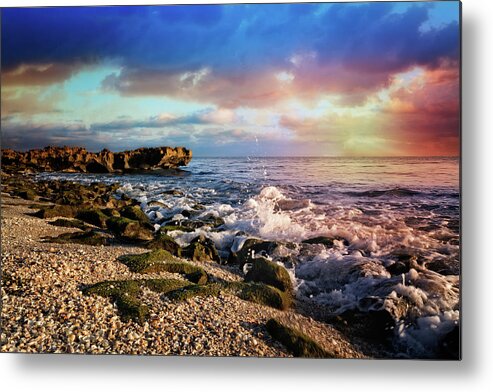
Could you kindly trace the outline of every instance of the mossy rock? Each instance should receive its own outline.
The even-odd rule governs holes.
[[[135,296],[140,292],[141,281],[128,280],[126,281],[107,281],[98,283],[87,288],[83,289],[83,293],[87,295],[93,294],[113,299],[117,307],[120,317],[125,321],[133,320],[139,323],[143,323],[148,318],[149,310],[147,306],[141,303]]]
[[[111,217],[119,217],[121,216],[117,209],[113,208],[104,208],[101,210],[106,216]],[[114,200],[113,198],[112,200]]]
[[[149,241],[153,239],[153,234],[151,230],[147,228],[142,226],[140,222],[126,218],[122,217],[110,217],[106,222],[108,229],[118,236],[125,239],[134,240]]]
[[[78,212],[76,218],[101,228],[106,228],[106,223],[108,216],[103,213],[100,209],[95,208],[93,209],[84,209]]]
[[[274,287],[259,283],[230,282],[226,286],[227,290],[241,299],[255,303],[272,307],[277,309],[284,310],[288,309],[292,303],[292,293],[284,292]]]
[[[161,249],[157,249],[150,252],[142,253],[143,254],[124,255],[119,257],[118,260],[127,266],[132,272],[143,273],[149,273],[153,272],[166,271],[161,267],[167,262],[173,262],[178,261],[173,255],[166,251]]]
[[[175,291],[182,288],[187,287],[191,285],[191,283],[187,281],[175,279],[151,279],[147,280],[143,280],[141,283],[151,290],[159,293],[166,294],[170,292]]]
[[[213,241],[209,239],[202,235],[200,235],[191,241],[190,245],[183,249],[183,254],[185,257],[194,261],[211,261],[220,262],[220,258],[217,250]]]
[[[34,190],[30,189],[23,189],[16,191],[14,194],[19,197],[23,199],[32,201],[36,199],[38,195],[37,194]]]
[[[311,338],[297,330],[285,326],[275,319],[270,319],[266,324],[267,330],[272,337],[284,345],[295,357],[318,358],[334,358],[334,355],[330,354]]]
[[[172,273],[176,273],[184,275],[185,279],[197,284],[204,284],[208,282],[208,276],[206,272],[201,268],[192,264],[187,263],[183,262],[167,262],[162,266],[162,270]]]
[[[111,297],[125,293],[131,295],[135,295],[139,293],[140,289],[140,283],[135,280],[123,280],[119,281],[106,281],[100,282],[85,288],[83,291],[84,294],[93,294],[105,297]]]
[[[126,217],[126,218],[140,222],[143,225],[150,225],[151,223],[149,219],[145,213],[144,213],[140,207],[136,206],[126,206],[119,211],[121,216]]]
[[[54,205],[54,206],[43,208],[41,208],[38,212],[34,213],[34,216],[41,218],[66,217],[69,218],[74,218],[78,212],[78,208],[73,206],[65,205]]]
[[[83,230],[85,230],[89,228],[85,223],[80,220],[76,219],[69,219],[59,218],[59,219],[48,223],[55,226],[73,228],[77,228]]]
[[[164,233],[160,232],[153,240],[147,243],[146,247],[150,249],[162,249],[167,251],[176,256],[180,257],[182,253],[182,249],[176,241],[170,236]]]
[[[173,231],[192,232],[195,230],[192,228],[180,225],[165,225],[160,228],[160,232],[165,233],[171,232]]]
[[[283,267],[262,257],[253,260],[252,267],[245,276],[245,281],[261,282],[277,288],[282,291],[288,292],[292,292],[292,283],[288,271]]]
[[[270,255],[276,250],[280,243],[275,241],[265,241],[260,239],[254,238],[248,238],[244,243],[241,249],[237,252],[231,254],[228,260],[228,264],[239,264],[240,268],[243,268],[244,264],[252,262],[257,256],[261,256],[263,254]]]
[[[51,237],[47,238],[50,242],[59,243],[75,243],[80,244],[97,246],[102,245],[110,245],[112,239],[109,235],[93,230],[88,231],[71,233],[66,233],[62,234],[57,237]]]
[[[199,297],[217,296],[221,293],[222,285],[215,283],[204,285],[200,285],[196,284],[184,287],[180,289],[171,292],[166,295],[168,298],[174,301],[183,301],[194,297],[201,296]]]
[[[208,280],[208,274],[201,268],[192,264],[178,261],[175,257],[165,250],[158,249],[153,251],[141,254],[120,256],[118,260],[127,266],[131,272],[144,273],[168,272],[182,274],[188,281],[198,284],[205,284]]]

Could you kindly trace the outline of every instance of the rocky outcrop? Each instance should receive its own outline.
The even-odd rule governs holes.
[[[94,173],[115,173],[176,168],[180,166],[186,166],[192,158],[192,152],[184,147],[173,148],[169,147],[141,148],[134,150],[115,153],[105,149],[98,153],[89,152],[85,148],[77,147],[46,147],[42,149],[35,149],[24,152],[20,152],[9,149],[3,149],[1,159],[3,172],[29,172],[52,171]]]

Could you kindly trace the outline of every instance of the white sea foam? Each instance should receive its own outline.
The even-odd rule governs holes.
[[[394,168],[403,162],[389,162],[385,169],[392,177],[385,177],[383,168],[373,173],[356,162],[358,170],[363,170],[360,178],[339,163],[317,160],[312,166],[308,160],[296,161],[293,167],[289,161],[282,161],[283,171],[276,171],[267,163],[255,159],[229,166],[220,161],[207,161],[201,175],[188,178],[124,177],[115,178],[122,184],[116,195],[136,198],[149,218],[159,224],[220,217],[225,221],[219,230],[206,226],[187,232],[174,231],[170,233],[182,247],[201,234],[213,240],[223,257],[240,250],[247,238],[255,237],[271,240],[293,242],[297,244],[293,249],[279,246],[277,255],[271,255],[275,261],[288,259],[294,262],[286,264],[295,282],[298,297],[309,299],[337,314],[353,308],[365,311],[379,307],[388,310],[397,320],[396,345],[404,355],[430,356],[440,338],[453,329],[459,319],[459,279],[457,275],[443,275],[427,269],[426,265],[441,259],[445,265],[459,258],[458,233],[450,223],[458,220],[458,201],[456,184],[452,179],[455,162],[445,161],[442,165],[452,174],[435,176],[430,189],[427,163],[413,162],[413,171],[422,171],[412,178],[400,177]],[[391,275],[388,269],[399,262],[399,254],[408,254],[414,257],[409,270],[402,274]],[[318,236],[336,238],[331,248],[318,244],[300,244],[303,240]],[[265,183],[266,177],[258,174],[266,167],[277,176],[275,185]],[[113,183],[115,177],[76,176],[77,181],[101,180]],[[316,186],[304,175],[315,169],[317,175]],[[391,192],[383,192],[373,187],[386,181]],[[405,190],[422,184],[418,192]]]

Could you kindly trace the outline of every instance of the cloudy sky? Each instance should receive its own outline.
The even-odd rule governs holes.
[[[2,147],[25,149],[54,145],[80,145],[94,151],[107,148],[117,151],[145,146],[182,145],[191,148],[196,156],[234,156],[257,155],[288,156],[352,156],[459,155],[459,3],[454,1],[410,2],[306,4],[31,8],[2,9],[1,48],[1,109]]]

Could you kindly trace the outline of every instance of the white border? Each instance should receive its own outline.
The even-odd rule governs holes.
[[[30,355],[0,354],[0,388],[5,391],[100,391],[188,391],[194,389],[199,392],[211,390],[218,391],[302,391],[312,392],[339,391],[396,391],[400,392],[443,391],[489,391],[493,383],[492,339],[493,331],[493,294],[490,289],[493,276],[491,255],[493,212],[492,203],[493,135],[491,90],[493,86],[492,74],[493,66],[493,2],[489,0],[463,0],[463,253],[463,362],[391,361],[278,360],[260,359],[102,356]],[[93,5],[134,4],[138,2],[121,0],[89,1],[48,0],[40,1],[0,1],[0,6]],[[174,2],[147,0],[141,4],[165,4]],[[179,3],[205,3],[200,1],[183,0]],[[213,3],[232,3],[241,1],[217,1]]]

